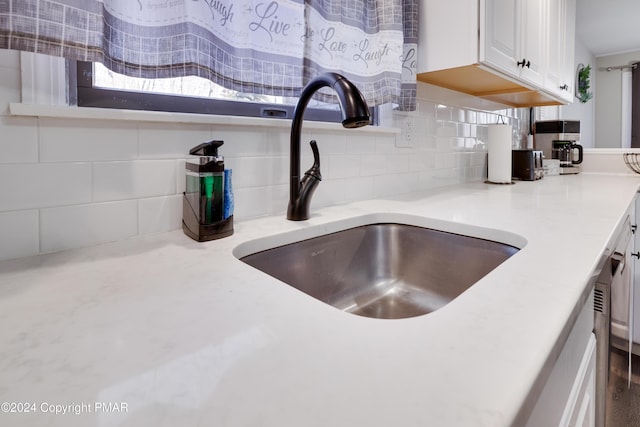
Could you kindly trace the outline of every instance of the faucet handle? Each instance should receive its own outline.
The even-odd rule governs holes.
[[[320,157],[319,152],[316,141],[312,140],[310,143],[314,158],[314,162],[311,168],[305,172],[305,176],[309,176],[314,178],[318,180],[322,180],[320,168]]]
[[[321,179],[319,153],[315,139],[310,142],[314,157],[314,163],[310,169],[305,173],[303,179],[298,183],[291,183],[297,186],[296,198],[290,200],[287,212],[287,219],[294,220],[305,220],[309,218],[309,207],[312,196]]]

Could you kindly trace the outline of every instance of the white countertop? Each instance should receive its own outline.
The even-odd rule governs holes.
[[[30,403],[33,413],[0,413],[0,425],[23,426],[375,426],[509,426],[516,418],[566,325],[583,303],[589,278],[619,227],[639,185],[640,177],[584,174],[573,176],[557,176],[507,186],[474,183],[418,194],[313,210],[311,220],[293,223],[280,216],[236,223],[234,236],[206,243],[193,242],[180,231],[138,239],[0,263],[0,402]],[[364,215],[370,219],[402,216],[463,231],[472,226],[491,230],[496,239],[507,238],[525,245],[520,251],[446,306],[425,316],[393,320],[372,319],[341,312],[240,262],[232,255],[260,246],[252,240],[291,231],[312,235],[331,231]],[[57,409],[66,414],[44,413]]]

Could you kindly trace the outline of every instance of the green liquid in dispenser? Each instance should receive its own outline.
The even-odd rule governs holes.
[[[186,188],[186,194],[192,207],[199,217],[200,224],[211,224],[215,222],[223,220],[223,201],[224,177],[223,173],[211,172],[203,173],[187,173]]]

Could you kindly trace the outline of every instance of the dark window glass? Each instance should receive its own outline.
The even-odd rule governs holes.
[[[203,78],[191,77],[168,79],[142,79],[126,77],[112,72],[100,64],[77,61],[69,64],[70,86],[70,102],[79,106],[140,110],[259,117],[291,119],[297,98],[286,98],[238,93],[220,87]],[[312,101],[305,112],[305,120],[311,120],[331,122],[340,122],[341,116],[338,104],[328,104]]]

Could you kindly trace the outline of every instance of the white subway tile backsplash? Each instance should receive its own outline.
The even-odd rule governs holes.
[[[357,130],[348,130],[341,133],[329,132],[315,132],[311,139],[316,140],[321,157],[322,156],[337,154],[344,154],[346,150],[348,136],[351,134],[357,134]],[[309,139],[301,139],[301,147],[303,155],[312,156]]]
[[[470,158],[471,160],[470,154],[472,153],[463,151],[464,152],[455,153],[457,168],[460,168],[465,169],[469,167],[470,167]]]
[[[259,157],[237,158],[232,161],[225,162],[225,166],[233,169],[233,184],[235,188],[239,188],[255,186],[287,184],[289,181],[289,158],[288,157]],[[302,165],[300,173],[304,173],[306,164],[304,157],[301,161]],[[307,167],[311,166],[310,162]]]
[[[181,194],[185,192],[186,186],[186,169],[185,165],[186,163],[185,159],[178,159],[174,162],[176,162],[176,193]]]
[[[150,198],[139,200],[139,234],[141,235],[180,229],[182,220],[182,206],[183,194],[170,196]]]
[[[0,140],[0,163],[34,163],[38,162],[38,134],[37,119],[33,118],[15,117],[6,117],[0,116],[0,128],[2,132],[2,137]]]
[[[456,137],[451,139],[452,144],[452,148],[456,149],[457,150],[465,149],[465,138],[460,137]]]
[[[430,161],[431,155],[426,153],[418,152],[409,156],[409,172],[419,172],[433,167],[433,162]]]
[[[375,152],[381,154],[391,154],[395,153],[397,149],[396,144],[396,140],[395,136],[391,136],[387,137],[375,137]]]
[[[425,137],[422,138],[418,140],[419,144],[418,143],[418,148],[422,149],[428,152],[432,151],[437,149],[438,145],[438,138],[434,136],[426,135],[425,133]]]
[[[375,152],[375,138],[370,135],[357,132],[350,132],[346,137],[346,146],[345,148],[347,153],[370,154]]]
[[[361,158],[361,176],[372,176],[384,174],[387,172],[387,156],[383,154],[370,154]]]
[[[225,157],[225,167],[232,169],[236,221],[266,215],[285,215],[289,196],[289,128],[278,126],[249,127],[175,123],[154,123],[123,121],[7,117],[2,102],[20,102],[19,66],[6,66],[0,61],[0,131],[0,225],[0,259],[90,245],[181,228],[182,194],[185,188],[185,160],[191,147],[216,138],[225,141],[219,153]],[[522,120],[515,109],[494,112],[468,110],[419,99],[417,112],[392,112],[388,107],[383,123],[399,128],[399,133],[366,133],[361,130],[344,130],[338,127],[316,129],[303,126],[301,141],[301,174],[313,164],[309,140],[318,140],[323,178],[311,202],[312,215],[322,207],[354,201],[389,196],[462,182],[486,179],[487,166],[486,143],[488,123],[496,123],[501,115],[514,126],[514,137],[519,137]],[[0,59],[5,55],[15,55],[0,51]]]
[[[269,187],[265,192],[265,195],[267,195],[267,199],[268,213],[271,214],[286,214],[289,198],[289,194],[290,188],[288,184],[284,185],[278,185]]]
[[[391,173],[405,173],[409,171],[410,158],[409,154],[405,154],[401,153],[402,154],[391,154],[387,156],[387,171]]]
[[[359,177],[343,181],[343,184],[345,192],[345,201],[349,202],[352,201],[370,199],[375,197],[375,176],[369,176],[367,177]]]
[[[477,126],[476,129],[476,136],[477,140],[484,143],[488,140],[488,127],[487,125],[483,125],[481,126]]]
[[[455,137],[443,137],[440,136],[436,137],[435,142],[436,146],[435,147],[436,151],[441,152],[448,152],[452,150],[453,148],[453,138]]]
[[[169,124],[165,126],[158,126],[158,124],[142,123],[138,125],[137,135],[139,139],[138,156],[142,159],[151,159],[188,158],[190,149],[202,143],[215,139],[223,139],[215,137],[211,127],[207,125]],[[227,141],[225,141],[225,145],[221,149],[221,155],[226,147]],[[132,132],[133,136],[137,136],[135,132]]]
[[[454,107],[447,106],[442,104],[437,104],[435,108],[435,115],[437,119],[437,120],[442,121],[448,121],[447,122],[452,120],[452,112],[454,109]]]
[[[75,204],[91,202],[91,163],[70,163],[40,164],[0,164],[0,212],[4,211],[37,208]]]
[[[127,122],[120,122],[115,126],[107,121],[93,120],[39,119],[40,147],[40,162],[49,162],[90,161],[119,160],[131,160],[137,158],[138,154],[137,137],[137,125]]]
[[[457,135],[460,137],[467,137],[471,136],[471,125],[467,123],[461,123],[459,124],[458,125],[458,130]]]
[[[476,123],[484,125],[496,123],[496,117],[494,114],[486,112],[477,112],[476,115]]]
[[[465,170],[465,176],[466,180],[471,181],[479,181],[483,179],[486,175],[486,168],[480,167],[471,167]]]
[[[256,139],[261,140],[266,135],[267,144],[262,148],[267,151],[261,155],[282,156],[288,156],[290,149],[290,130],[287,128],[266,128],[266,130],[261,131],[259,135],[255,135],[251,140]],[[239,144],[240,156],[252,155],[250,154],[245,154],[243,146]],[[250,142],[250,146],[254,142]],[[252,138],[250,136],[246,139]]]
[[[321,169],[324,178],[333,179],[338,179],[351,178],[360,176],[360,163],[361,156],[355,155],[334,155],[328,157],[326,161],[321,162]]]
[[[441,137],[457,137],[457,124],[454,122],[446,121],[442,121],[438,120],[437,125],[436,132],[436,136]]]
[[[465,138],[465,148],[467,148],[469,150],[476,151],[478,148],[477,144],[477,140],[474,138],[468,137],[470,138]]]
[[[219,140],[223,140],[224,142],[218,153],[226,158],[237,156],[256,156],[273,155],[273,153],[279,151],[278,146],[282,138],[286,137],[286,148],[288,151],[288,134],[285,130],[277,129],[269,130],[268,127],[254,129],[232,128],[231,127],[221,128],[217,127],[213,129],[211,139]]]
[[[311,201],[310,211],[312,212],[322,206],[330,206],[344,203],[346,199],[346,193],[344,185],[344,180],[323,180],[318,186]]]
[[[455,161],[455,157],[453,152],[443,152],[435,154],[435,170],[450,170],[457,166]]]
[[[123,240],[138,235],[138,200],[127,201],[89,204],[44,209],[40,210],[40,231],[41,251],[46,252],[95,245],[112,241]]]
[[[458,108],[453,108],[451,114],[451,119],[454,121],[464,123],[466,122],[466,110]]]
[[[2,244],[0,244],[0,260],[22,257],[39,253],[39,215],[38,210],[29,210],[27,211],[19,211],[0,213],[0,235]]]
[[[473,153],[472,157],[471,166],[473,167],[486,166],[487,164],[488,157],[486,152],[482,151],[479,152],[477,151]]]
[[[383,197],[392,196],[403,193],[399,182],[398,175],[394,174],[388,174],[386,175],[381,175],[374,177],[374,191],[375,197]]]
[[[274,191],[272,187],[264,187],[240,188],[234,187],[234,218],[255,217],[267,215],[270,211],[272,202],[274,203],[272,196]],[[286,205],[284,201],[282,203],[282,211],[286,210]]]
[[[412,173],[406,173],[398,175],[398,194],[407,193],[421,190],[419,183],[420,174],[416,172]]]
[[[142,160],[127,162],[107,162],[93,163],[93,200],[99,202],[168,195],[175,195],[177,191],[177,175],[176,168],[177,164],[175,160]]]

